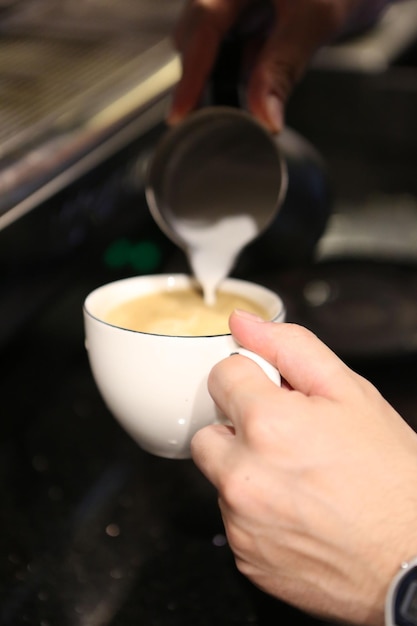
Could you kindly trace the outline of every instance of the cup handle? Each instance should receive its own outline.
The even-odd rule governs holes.
[[[277,369],[273,365],[257,354],[253,352],[243,348],[239,348],[232,352],[231,355],[238,354],[249,358],[258,364],[262,369],[271,381],[275,383],[279,386],[281,386],[281,376]]]
[[[281,387],[281,376],[277,369],[270,363],[257,354],[244,348],[238,348],[229,354],[230,356],[239,354],[248,358],[257,363],[265,373],[271,381]],[[215,407],[216,413],[215,423],[231,426],[233,425],[228,418],[223,414],[217,406]]]

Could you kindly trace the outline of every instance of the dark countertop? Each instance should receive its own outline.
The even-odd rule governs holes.
[[[258,591],[237,572],[223,530],[215,492],[190,461],[172,461],[153,457],[138,448],[108,413],[95,387],[84,350],[81,311],[83,298],[92,287],[110,276],[78,277],[76,281],[1,354],[1,378],[2,417],[0,429],[0,490],[2,503],[0,517],[0,626],[31,624],[53,626],[145,624],[149,626],[258,624],[263,625],[299,621],[313,625],[316,621]],[[417,391],[415,383],[416,357],[409,354],[404,358],[357,359],[355,366],[377,384],[383,394],[416,426]],[[279,285],[288,285],[288,275],[275,274]]]
[[[2,354],[2,410],[0,446],[0,489],[2,504],[0,515],[0,625],[36,624],[49,625],[102,624],[191,625],[275,623],[272,614],[286,615],[294,612],[257,591],[237,572],[225,539],[214,490],[190,461],[172,461],[157,458],[141,451],[110,416],[95,388],[84,351],[80,307],[88,286],[77,285],[72,293],[68,293]]]
[[[60,314],[80,317],[81,309],[62,306],[55,312],[51,311],[21,338],[4,358],[2,389],[2,447],[1,570],[1,624],[31,623],[82,623],[90,612],[102,614],[97,622],[91,617],[92,623],[108,623],[126,599],[126,594],[140,579],[149,604],[155,606],[151,595],[161,596],[163,580],[169,578],[168,568],[176,567],[175,584],[181,585],[181,563],[175,557],[188,550],[192,556],[196,536],[188,547],[185,540],[193,525],[193,518],[201,515],[202,498],[211,500],[212,494],[205,487],[197,503],[191,493],[200,490],[194,482],[200,478],[189,463],[171,464],[142,453],[116,424],[103,406],[92,382],[83,348],[82,331],[79,323],[71,324],[57,318]],[[212,535],[222,531],[215,514],[212,526],[204,514],[205,527],[198,530],[208,551],[222,552],[213,548]]]

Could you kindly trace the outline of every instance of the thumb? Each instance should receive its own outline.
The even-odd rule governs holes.
[[[233,311],[229,321],[230,329],[237,342],[244,347],[260,355],[275,366],[289,386],[307,396],[319,396],[336,399],[349,392],[351,381],[357,380],[358,375],[351,370],[322,342],[310,331],[299,325],[287,323],[266,322],[244,311]]]

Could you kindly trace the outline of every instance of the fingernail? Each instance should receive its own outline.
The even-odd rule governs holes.
[[[265,320],[261,317],[255,314],[245,310],[239,309],[234,309],[234,314],[240,317],[249,321],[258,322],[264,322]]]
[[[268,114],[272,128],[273,132],[279,132],[282,130],[283,126],[284,110],[282,101],[274,94],[270,94],[267,98],[267,108]]]

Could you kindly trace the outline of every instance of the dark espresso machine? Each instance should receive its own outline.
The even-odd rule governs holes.
[[[81,309],[84,298],[95,286],[131,275],[171,271],[190,271],[182,253],[167,240],[150,217],[143,194],[144,171],[153,148],[165,129],[164,117],[181,68],[169,38],[182,2],[173,0],[12,0],[0,3],[0,79],[3,87],[0,108],[0,400],[0,626],[128,626],[198,626],[319,622],[257,590],[237,572],[224,532],[214,491],[190,461],[172,461],[154,457],[140,450],[108,412],[94,384],[85,354]],[[291,321],[304,323],[377,384],[411,423],[417,406],[413,370],[417,340],[417,279],[412,248],[390,241],[381,224],[389,212],[389,197],[396,195],[396,221],[413,233],[417,135],[414,118],[407,113],[415,103],[415,39],[410,35],[378,71],[354,65],[364,38],[324,50],[295,92],[288,109],[289,131],[281,137],[290,175],[287,199],[274,227],[244,252],[233,273],[273,286],[284,298]],[[398,114],[395,128],[385,125],[389,107],[366,109],[378,92]],[[224,74],[211,93],[212,104],[225,98]],[[389,18],[395,27],[411,20],[395,7]],[[344,102],[342,95],[348,94],[341,118],[329,113]],[[359,234],[376,232],[384,236],[360,240]],[[408,114],[408,134],[399,124]],[[380,28],[361,37],[378,38]],[[405,1],[406,12],[414,5]]]

